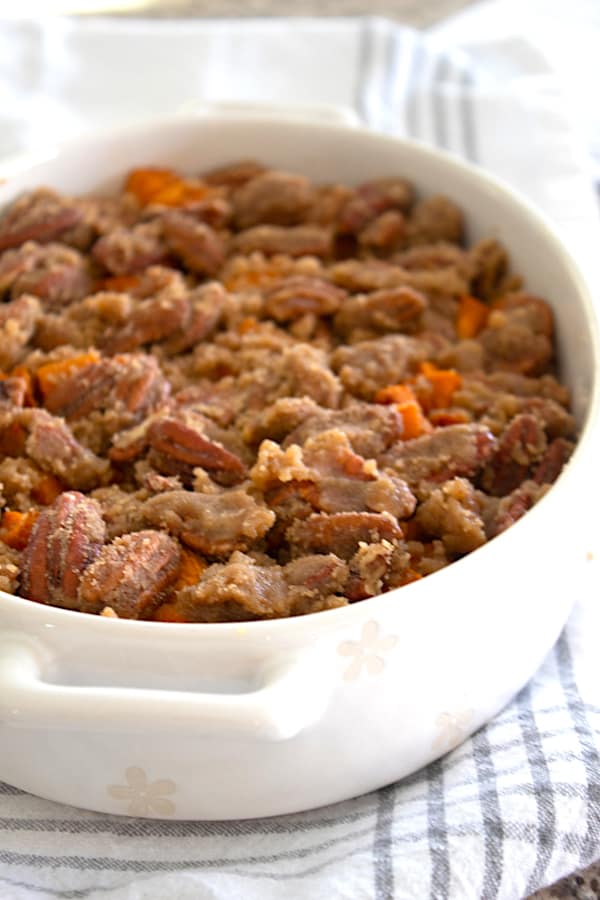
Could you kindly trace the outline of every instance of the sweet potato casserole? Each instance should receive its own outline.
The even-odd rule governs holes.
[[[548,490],[572,452],[575,431],[567,390],[556,378],[551,308],[524,289],[494,238],[467,245],[462,211],[445,196],[418,197],[403,177],[380,178],[357,186],[312,184],[306,177],[243,162],[191,178],[160,167],[133,170],[117,196],[64,197],[44,188],[17,199],[0,217],[0,476],[3,511],[0,527],[0,588],[33,601],[94,614],[171,622],[219,622],[293,616],[347,605],[418,580],[479,547],[515,522]]]

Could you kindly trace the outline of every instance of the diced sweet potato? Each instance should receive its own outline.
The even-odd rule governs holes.
[[[35,509],[24,513],[12,510],[8,510],[3,513],[0,523],[0,541],[17,550],[23,550],[27,545],[34,525],[39,515]]]

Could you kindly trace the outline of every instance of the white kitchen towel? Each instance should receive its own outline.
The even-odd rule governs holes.
[[[105,816],[62,807],[0,784],[0,899],[88,898],[92,900],[276,900],[422,900],[515,900],[600,857],[600,658],[596,646],[600,623],[599,604],[590,599],[578,604],[563,635],[534,679],[493,722],[430,767],[395,785],[336,806],[287,817],[227,823],[186,823]],[[223,22],[61,21],[0,24],[0,156],[94,126],[172,112],[198,102],[243,100],[301,106],[330,104],[354,109],[370,127],[416,137],[447,148],[505,177],[550,215],[589,277],[599,286],[600,231],[587,163],[562,102],[559,85],[541,50],[521,35],[486,41],[480,55],[471,27],[468,53],[455,50],[460,34],[441,31],[427,38],[382,19]],[[582,530],[582,552],[588,551],[588,584],[573,584],[573,595],[590,596],[589,584],[598,583],[596,537]],[[465,726],[459,713],[440,722],[440,746],[450,749],[460,741]]]

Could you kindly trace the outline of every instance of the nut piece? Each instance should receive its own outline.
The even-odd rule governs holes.
[[[278,283],[266,293],[265,302],[265,309],[269,316],[280,322],[292,320],[308,313],[320,316],[329,315],[336,312],[347,296],[347,292],[320,278],[301,276],[292,276]]]
[[[227,483],[235,483],[241,481],[246,473],[246,466],[237,456],[222,445],[203,434],[201,430],[175,418],[166,417],[155,420],[148,429],[148,439],[153,452],[152,459],[158,466],[159,470],[167,474],[190,474],[193,467],[201,467],[211,472],[217,480]]]
[[[117,538],[103,549],[95,563],[87,569],[79,587],[79,607],[82,612],[99,613],[108,605],[122,619],[143,619],[148,617],[164,599],[164,592],[176,579],[181,559],[181,549],[176,541],[159,531],[139,531]]]
[[[23,557],[23,572],[21,582],[21,594],[29,599],[69,609],[78,609],[77,594],[80,580],[83,573],[97,557],[104,542],[106,531],[99,504],[76,491],[62,493],[48,509],[42,511],[34,527]]]
[[[374,543],[384,539],[390,541],[403,539],[403,532],[395,519],[387,513],[357,512],[343,512],[330,515],[322,513],[312,515],[305,520],[298,520],[288,530],[286,536],[291,546],[293,557],[316,553],[333,553],[343,559],[350,559],[357,551],[361,543]]]
[[[167,530],[181,539],[187,546],[211,557],[227,556],[235,550],[246,550],[257,540],[261,539],[274,524],[275,516],[273,512],[256,502],[244,489],[239,488],[219,494],[202,494],[184,490],[168,491],[156,495],[144,503],[144,515],[148,523]]]
[[[521,414],[515,417],[499,439],[496,451],[482,474],[481,483],[484,490],[493,496],[506,496],[516,489],[527,477],[532,466],[543,458],[547,447],[547,441],[541,424],[533,415]]]
[[[72,201],[64,199],[50,190],[42,188],[17,199],[0,220],[0,251],[19,246],[27,241],[35,241],[45,243],[58,238],[60,234],[78,224],[83,216],[82,210]]]
[[[309,204],[311,195],[310,183],[305,176],[271,170],[257,175],[249,180],[232,195],[236,226],[241,229],[264,223],[275,225],[292,225],[301,221],[303,215]]]
[[[56,476],[68,487],[81,490],[88,490],[101,484],[110,476],[110,465],[106,460],[97,456],[75,439],[72,432],[63,419],[48,414],[44,409],[20,410],[20,417],[28,424],[29,435],[25,443],[25,453],[44,470]]]
[[[146,619],[162,601],[166,590],[176,579],[180,564],[181,550],[177,542],[164,533],[153,531],[141,531],[117,538],[109,545],[105,546],[94,564],[87,569],[79,587],[79,608],[84,612],[99,614],[108,605],[119,618]]]
[[[331,230],[321,226],[308,224],[286,227],[271,225],[258,225],[239,232],[232,241],[232,246],[238,253],[247,254],[259,251],[267,255],[285,254],[294,257],[309,255],[320,257],[326,257],[331,256],[333,244]]]
[[[42,300],[45,309],[59,309],[83,298],[91,291],[91,282],[87,261],[83,255],[76,250],[58,243],[51,243],[41,246],[31,242],[21,247],[19,252],[26,253],[27,269],[13,281],[11,296],[16,299],[24,294],[36,296]]]
[[[428,306],[428,300],[424,294],[408,286],[398,286],[374,291],[368,294],[357,294],[344,303],[334,320],[334,328],[345,336],[360,328],[392,333],[415,331],[420,324],[422,314]]]
[[[166,243],[169,248],[183,263],[190,271],[201,274],[215,275],[222,266],[225,260],[226,250],[225,244],[221,236],[206,223],[195,221],[193,217],[179,212],[170,212],[164,216],[163,224]]]

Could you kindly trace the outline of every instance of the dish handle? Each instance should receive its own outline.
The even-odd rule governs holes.
[[[45,658],[43,647],[25,639],[5,633],[0,641],[0,728],[4,725],[43,729],[121,731],[144,731],[177,729],[200,736],[267,741],[282,741],[293,737],[319,719],[327,706],[334,680],[327,677],[326,655],[312,652],[289,658],[264,670],[261,686],[247,693],[216,693],[106,686],[67,685],[50,682],[43,677]]]

